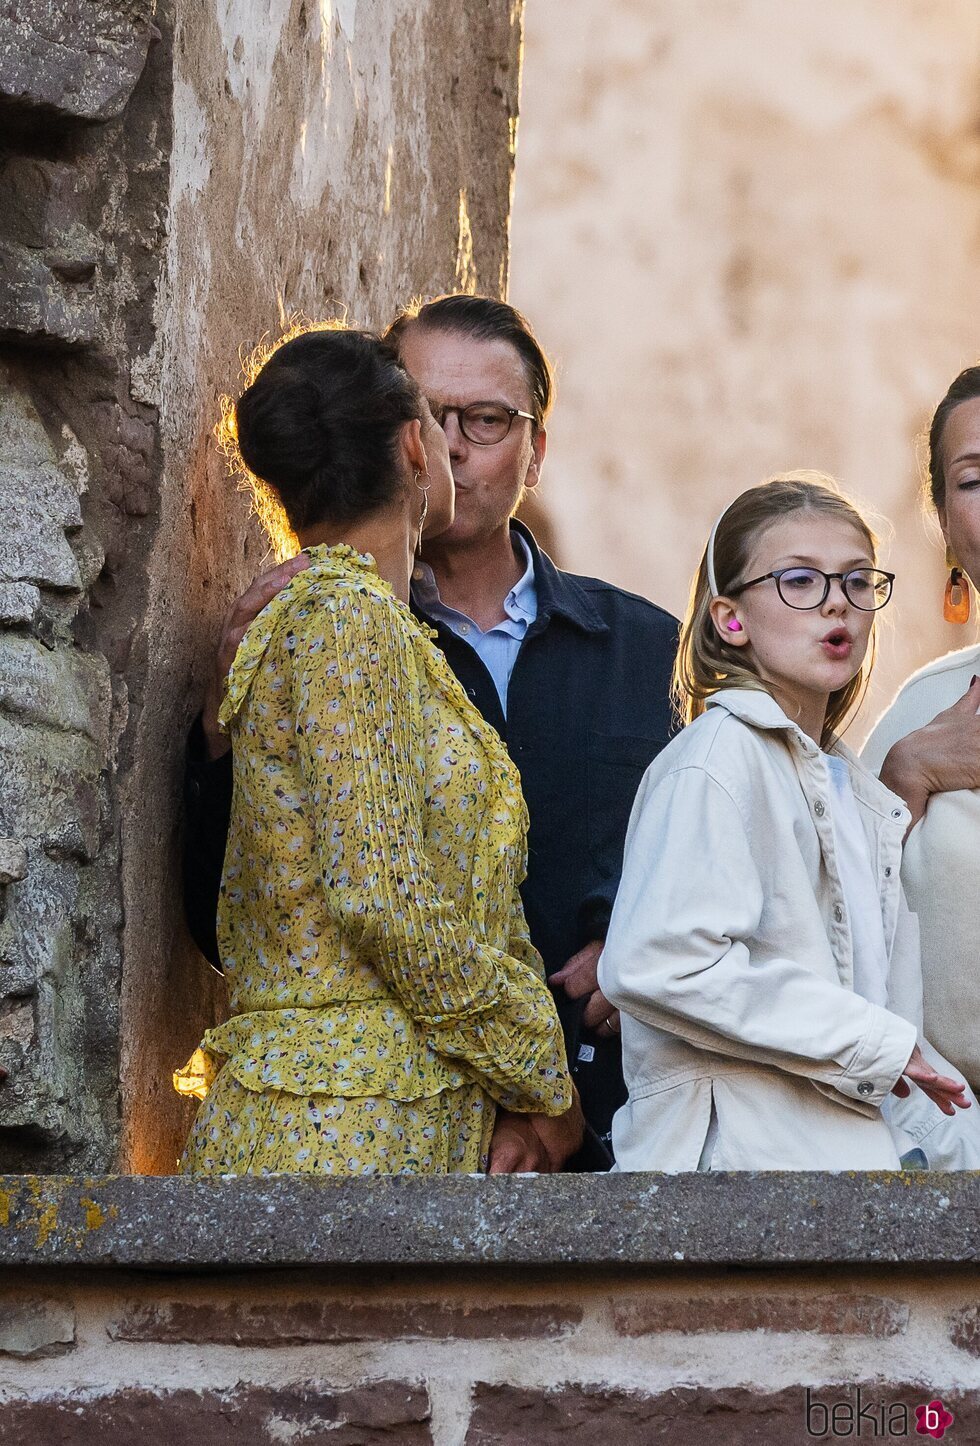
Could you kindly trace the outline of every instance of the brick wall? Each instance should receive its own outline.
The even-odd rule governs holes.
[[[975,1278],[948,1271],[927,1279],[910,1271],[753,1273],[695,1272],[676,1277],[619,1271],[474,1274],[465,1270],[393,1277],[377,1272],[340,1282],[321,1270],[167,1280],[136,1275],[31,1277],[0,1287],[0,1375],[4,1388],[2,1438],[6,1446],[123,1446],[135,1441],[163,1446],[270,1446],[286,1441],[341,1446],[391,1441],[449,1446],[543,1446],[552,1442],[645,1446],[649,1441],[796,1444],[806,1439],[807,1389],[812,1433],[819,1440],[823,1408],[837,1408],[836,1427],[863,1409],[863,1440],[874,1439],[869,1422],[897,1423],[903,1410],[914,1434],[914,1406],[939,1398],[955,1416],[954,1444],[980,1439],[980,1377]]]

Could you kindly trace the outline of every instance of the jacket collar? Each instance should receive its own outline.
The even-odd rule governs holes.
[[[726,688],[712,695],[707,701],[707,708],[719,707],[753,727],[770,730],[783,730],[790,734],[806,756],[811,757],[821,753],[819,746],[794,722],[787,716],[773,697],[761,688]]]
[[[608,631],[608,625],[599,614],[587,592],[573,575],[558,569],[547,554],[539,547],[529,528],[522,521],[511,519],[511,528],[526,542],[532,557],[538,604],[538,620],[542,623],[557,613],[585,632],[596,634]]]
[[[772,696],[761,689],[731,689],[720,690],[708,700],[707,707],[720,707],[749,725],[760,729],[784,731],[807,759],[820,761],[823,767],[823,751],[796,723],[789,719]],[[855,795],[875,811],[906,827],[910,816],[903,800],[886,788],[846,745],[836,739],[828,751],[843,758],[848,764]]]

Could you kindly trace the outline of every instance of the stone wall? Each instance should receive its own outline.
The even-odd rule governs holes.
[[[129,388],[129,354],[148,340],[168,167],[153,131],[166,128],[165,57],[146,5],[51,2],[15,7],[0,36],[0,506],[0,996],[0,1063],[10,1074],[0,1089],[0,1157],[8,1166],[94,1167],[115,1157],[119,1117],[120,864],[117,777],[126,770],[132,638],[145,596],[145,570],[161,473],[155,414]]]
[[[529,8],[514,220],[511,299],[529,313],[559,362],[559,395],[538,502],[549,509],[565,565],[609,578],[682,613],[690,579],[715,515],[735,494],[782,467],[827,469],[887,519],[885,556],[900,578],[882,630],[877,677],[865,717],[870,718],[914,665],[977,636],[942,622],[943,553],[919,506],[916,437],[953,375],[980,356],[975,298],[980,282],[980,11],[971,0],[831,0],[809,5],[763,0],[616,0],[602,6],[541,0]]]
[[[262,566],[267,550],[209,441],[219,393],[236,388],[239,352],[294,314],[348,314],[360,323],[380,326],[407,295],[462,286],[500,292],[506,285],[521,8],[504,0],[466,0],[447,11],[432,0],[279,0],[273,5],[211,0],[33,0],[0,29],[0,916],[0,1121],[0,1166],[9,1169],[173,1169],[189,1108],[170,1091],[170,1070],[186,1056],[220,1004],[217,984],[184,935],[177,874],[182,751],[226,604]]]

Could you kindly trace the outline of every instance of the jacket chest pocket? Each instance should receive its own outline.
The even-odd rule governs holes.
[[[589,848],[594,863],[604,878],[617,877],[621,871],[625,836],[634,799],[644,772],[665,744],[665,739],[625,735],[598,734],[594,732],[589,734],[587,760],[587,821]]]

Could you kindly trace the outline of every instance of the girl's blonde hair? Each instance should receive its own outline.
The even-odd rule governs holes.
[[[718,592],[713,595],[708,578],[706,547],[693,581],[689,603],[682,627],[672,681],[673,705],[682,724],[690,723],[704,711],[708,699],[724,687],[768,691],[745,657],[745,651],[724,640],[710,617],[710,601],[746,579],[746,570],[758,539],[769,526],[797,512],[811,512],[838,517],[852,524],[866,540],[872,561],[876,559],[877,540],[867,521],[831,476],[816,471],[800,470],[784,473],[742,493],[730,505],[718,523],[714,538],[713,563]],[[844,687],[831,694],[821,742],[826,747],[842,729],[845,720],[860,703],[867,688],[874,660],[875,642],[873,629],[869,654],[859,673]]]

